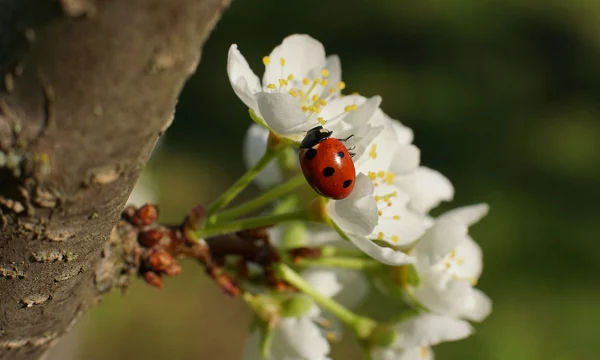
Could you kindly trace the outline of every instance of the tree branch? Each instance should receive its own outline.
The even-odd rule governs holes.
[[[0,272],[0,359],[35,359],[47,351],[89,307],[95,304],[105,287],[95,283],[96,270],[101,261],[104,245],[158,137],[170,125],[176,100],[186,79],[194,72],[199,60],[201,47],[227,4],[228,0],[0,0],[0,78],[3,88],[0,94]]]

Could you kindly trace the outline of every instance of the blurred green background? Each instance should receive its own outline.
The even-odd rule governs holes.
[[[246,109],[231,90],[226,73],[227,48],[235,42],[255,70],[262,75],[261,58],[290,33],[307,33],[324,43],[328,54],[339,53],[348,92],[358,91],[365,96],[382,95],[384,111],[415,130],[415,142],[422,152],[422,163],[449,176],[457,191],[452,207],[485,201],[491,205],[490,215],[470,231],[485,251],[485,270],[479,286],[494,300],[494,311],[470,339],[435,347],[437,359],[491,359],[530,360],[597,359],[600,348],[600,240],[599,234],[600,169],[600,0],[410,1],[236,1],[232,4],[205,47],[200,67],[183,92],[175,121],[148,166],[166,222],[180,220],[192,204],[208,202],[243,172],[242,140],[249,122]],[[158,292],[135,279],[126,296],[113,292],[81,322],[54,352],[55,359],[239,359],[251,314],[240,301],[223,296],[195,263],[186,263],[184,276],[166,280],[165,289]],[[349,335],[334,350],[334,359],[358,359]]]

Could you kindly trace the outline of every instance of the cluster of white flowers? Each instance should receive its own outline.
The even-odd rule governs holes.
[[[435,218],[429,215],[430,210],[453,198],[454,190],[449,180],[437,171],[420,165],[420,151],[413,143],[413,131],[387,115],[380,109],[381,98],[377,96],[368,99],[358,95],[342,95],[346,83],[342,81],[340,59],[334,55],[327,57],[321,43],[306,35],[293,35],[288,37],[267,56],[263,58],[265,72],[261,83],[235,45],[230,47],[227,68],[230,81],[236,94],[264,123],[251,125],[247,134],[244,154],[248,166],[252,166],[265,153],[269,131],[298,142],[310,128],[320,125],[332,131],[336,139],[354,135],[346,145],[354,147],[356,174],[355,188],[347,199],[327,202],[327,215],[337,227],[338,233],[325,225],[310,226],[299,243],[305,246],[321,246],[325,243],[348,247],[338,232],[355,247],[399,273],[398,280],[389,282],[366,281],[364,274],[353,270],[325,268],[307,271],[302,275],[323,294],[351,308],[369,294],[371,286],[401,288],[423,312],[393,325],[398,335],[388,347],[372,347],[369,351],[372,359],[433,359],[430,346],[443,342],[462,339],[473,333],[469,321],[482,321],[491,311],[491,300],[475,287],[482,270],[482,251],[468,234],[468,228],[488,213],[488,205],[482,204],[455,209]],[[329,355],[328,330],[322,326],[321,313],[316,306],[301,316],[280,319],[276,325],[269,359],[327,359]],[[271,163],[256,179],[258,186],[270,187],[282,181],[282,174],[276,163]],[[245,355],[247,359],[259,359],[257,335],[249,338]],[[276,227],[271,233],[274,243],[281,243],[285,227]]]

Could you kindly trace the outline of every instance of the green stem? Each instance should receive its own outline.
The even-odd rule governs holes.
[[[303,211],[299,211],[249,218],[228,222],[209,225],[206,228],[198,230],[195,234],[196,238],[201,238],[248,229],[264,227],[269,226],[288,221],[300,220],[301,221],[309,221],[307,211],[301,210]]]
[[[322,257],[324,258],[310,259],[301,259],[295,264],[301,266],[316,266],[331,267],[351,269],[355,270],[366,271],[381,268],[383,264],[375,260],[371,259],[362,258],[340,257]]]
[[[321,257],[345,256],[363,258],[367,258],[367,255],[363,252],[359,250],[354,249],[342,248],[334,246],[323,246],[321,249]]]
[[[217,221],[228,220],[234,219],[266,205],[276,200],[281,199],[282,196],[292,191],[306,182],[303,175],[300,174],[279,185],[251,200],[233,208],[223,211],[215,216]]]
[[[328,217],[327,222],[338,234],[339,234],[341,238],[349,242],[351,242],[348,236],[334,221],[329,218]]]
[[[330,312],[337,317],[343,322],[354,330],[357,336],[362,339],[368,338],[377,326],[377,322],[372,319],[358,315],[344,307],[336,301],[320,293],[315,289],[298,274],[288,266],[280,263],[275,266],[275,270],[281,278],[315,300],[319,305]]]
[[[249,185],[252,181],[276,156],[278,152],[268,148],[265,153],[258,162],[214,201],[208,208],[208,215],[209,223],[215,223],[215,214],[226,206],[243,190]]]

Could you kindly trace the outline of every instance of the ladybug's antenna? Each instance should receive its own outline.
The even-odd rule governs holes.
[[[354,134],[352,134],[347,137],[348,138],[342,139],[336,139],[343,142],[349,141],[348,140],[353,137],[354,137]]]

